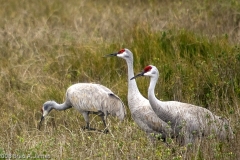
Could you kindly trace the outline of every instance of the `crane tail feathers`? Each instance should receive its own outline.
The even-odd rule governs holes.
[[[111,104],[111,106],[108,106],[112,109],[109,109],[109,113],[121,120],[123,120],[126,114],[126,111],[125,106],[121,99],[116,95],[112,93],[109,93],[109,96],[113,98],[109,104]]]

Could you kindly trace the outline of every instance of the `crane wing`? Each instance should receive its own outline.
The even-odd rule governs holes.
[[[96,112],[101,111],[106,114],[110,114],[114,116],[117,116],[120,120],[124,119],[126,112],[124,105],[120,98],[114,94],[111,90],[103,86],[98,84],[86,83],[78,83],[74,85],[73,85],[68,89],[67,93],[71,102],[73,106],[77,107],[79,111],[91,111]]]
[[[108,88],[99,84],[95,84],[97,85],[108,94],[109,98],[107,100],[106,98],[105,106],[108,106],[108,111],[111,115],[116,116],[121,120],[123,120],[126,114],[126,111],[125,106],[121,99]]]

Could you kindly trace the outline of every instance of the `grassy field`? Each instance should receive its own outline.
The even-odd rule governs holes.
[[[39,1],[29,0],[9,0],[0,2],[0,101],[1,106],[0,117],[0,159],[9,158],[10,154],[13,158],[34,157],[38,159],[46,158],[57,159],[169,159],[179,160],[184,159],[215,159],[234,160],[240,157],[240,48],[240,2],[236,0],[188,1],[160,1],[156,0],[140,1],[115,0],[111,1],[59,0],[43,0]],[[220,116],[229,118],[236,137],[230,142],[220,142],[211,136],[192,146],[178,146],[174,141],[168,145],[160,141],[152,143],[148,140],[145,133],[139,129],[132,119],[127,104],[127,68],[125,60],[114,58],[103,58],[104,55],[118,51],[123,48],[129,48],[134,54],[134,67],[135,73],[140,72],[144,66],[151,64],[157,66],[160,72],[160,77],[155,91],[157,98],[164,100],[175,100],[203,106]],[[95,82],[106,86],[115,92],[124,102],[128,112],[125,120],[121,123],[113,117],[109,117],[108,124],[111,133],[89,132],[81,129],[85,124],[83,116],[73,109],[62,111],[52,111],[45,120],[41,130],[37,129],[41,114],[40,109],[45,101],[54,100],[60,103],[64,101],[66,88],[77,82]],[[149,78],[141,78],[136,81],[141,92],[146,98]],[[103,129],[103,125],[98,117],[92,116],[91,126]]]

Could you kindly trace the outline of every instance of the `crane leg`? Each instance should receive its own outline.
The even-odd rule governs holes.
[[[107,118],[107,115],[105,114],[101,114],[100,116],[103,122],[105,128],[103,132],[106,133],[110,132],[109,131],[107,128],[106,122]]]
[[[101,118],[103,122],[105,129],[106,127],[106,125],[105,116],[101,116]]]
[[[89,119],[89,113],[91,112],[83,112],[82,114],[86,123],[86,126],[82,128],[84,129],[93,130],[96,130],[94,128],[90,128]]]

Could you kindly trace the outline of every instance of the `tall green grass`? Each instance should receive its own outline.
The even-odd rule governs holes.
[[[22,156],[50,155],[52,159],[177,159],[237,159],[240,155],[238,148],[240,143],[239,138],[240,124],[239,120],[240,76],[239,22],[239,2],[234,0],[230,1],[205,1],[201,2],[195,1],[188,2],[182,1],[174,1],[162,2],[153,0],[145,1],[113,1],[109,2],[99,1],[21,1],[10,0],[1,2],[0,11],[0,100],[1,105],[0,140],[0,155],[11,154]],[[146,135],[134,122],[128,109],[126,120],[122,123],[113,117],[109,117],[110,134],[84,131],[80,128],[85,124],[83,118],[75,109],[60,112],[54,111],[45,119],[43,128],[39,131],[37,128],[41,115],[40,109],[43,103],[48,100],[55,100],[60,103],[64,101],[66,89],[72,84],[80,82],[93,82],[102,84],[113,90],[123,101],[127,105],[127,68],[125,60],[114,58],[103,58],[103,56],[126,47],[134,53],[134,67],[135,73],[140,72],[144,66],[151,64],[157,66],[160,72],[160,77],[155,92],[158,99],[165,100],[175,100],[199,105],[207,108],[216,114],[229,118],[236,137],[231,142],[220,142],[212,136],[203,139],[194,146],[178,146],[173,142],[167,145],[160,141],[151,144]],[[137,79],[138,86],[142,94],[147,98],[148,78]],[[91,126],[102,129],[103,125],[98,117],[92,116]]]

